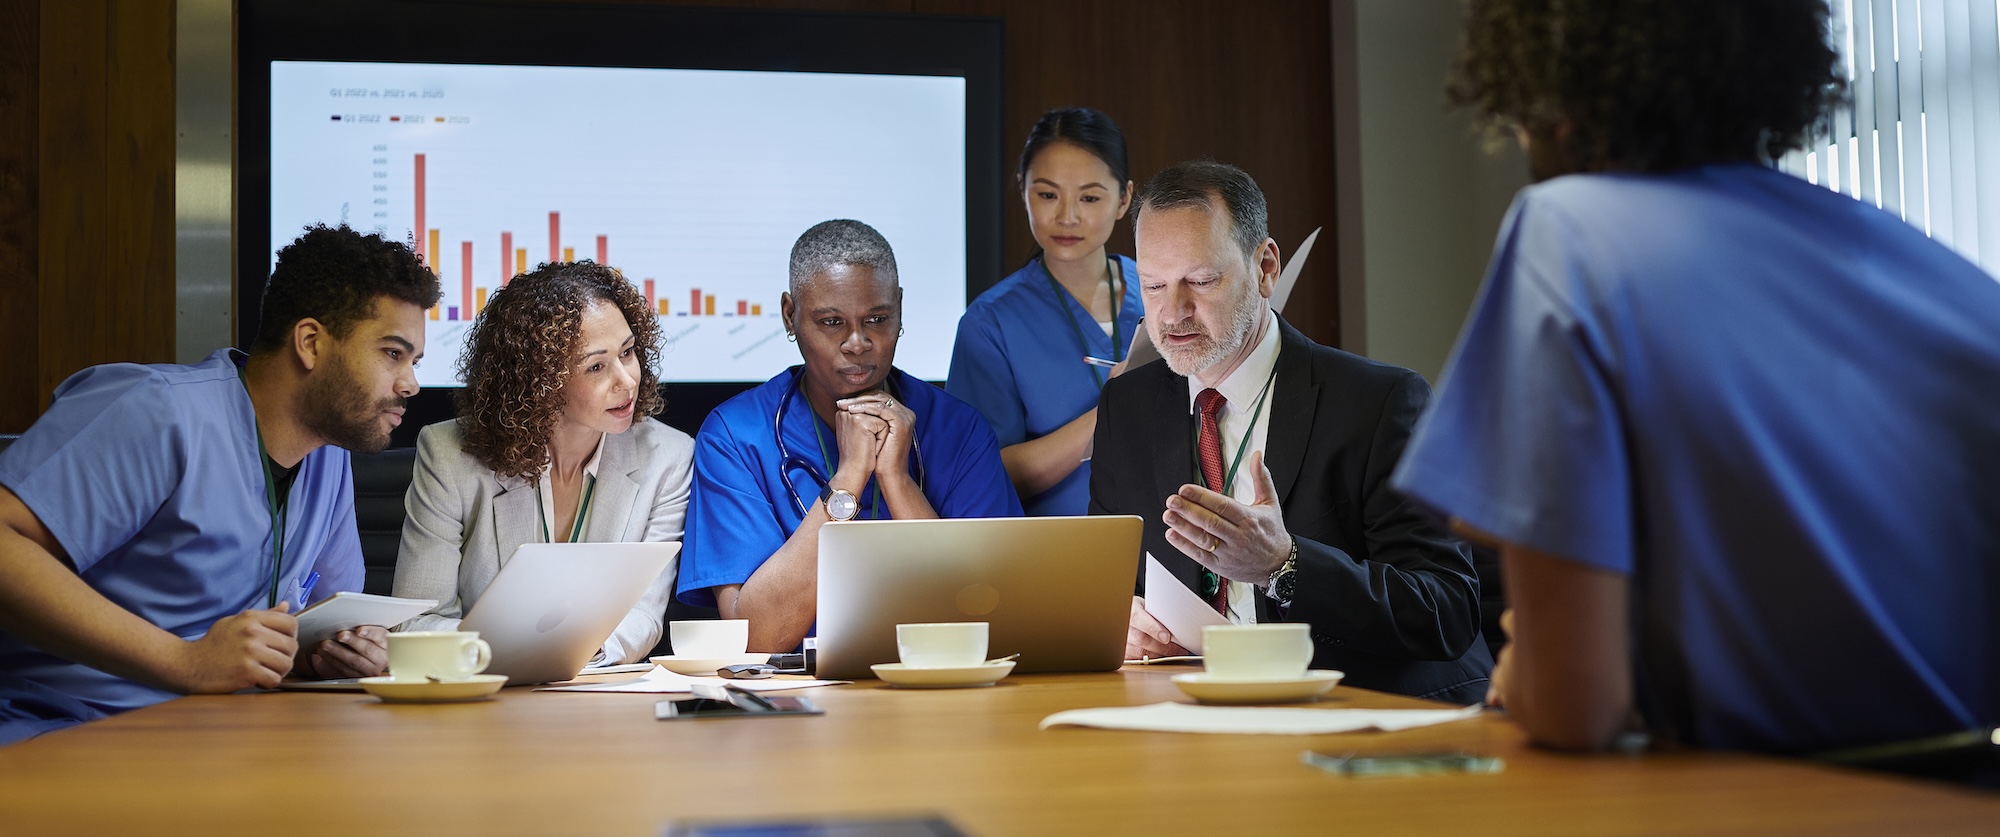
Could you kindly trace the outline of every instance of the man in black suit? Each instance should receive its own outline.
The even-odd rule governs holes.
[[[1166,362],[1144,365],[1112,379],[1103,390],[1094,445],[1091,512],[1139,515],[1147,520],[1143,546],[1180,580],[1238,623],[1301,622],[1311,624],[1315,667],[1344,670],[1351,685],[1462,703],[1481,701],[1492,662],[1480,632],[1479,585],[1469,549],[1388,487],[1387,480],[1430,393],[1418,374],[1313,343],[1271,311],[1268,300],[1281,269],[1277,244],[1267,236],[1265,198],[1247,173],[1226,164],[1191,161],[1160,172],[1140,195],[1135,227],[1146,328]],[[1127,657],[1185,653],[1135,598]]]

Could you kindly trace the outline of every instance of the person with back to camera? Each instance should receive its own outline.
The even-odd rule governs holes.
[[[722,404],[708,416],[696,438],[695,486],[678,590],[684,603],[718,607],[722,617],[749,619],[750,651],[783,653],[798,648],[816,621],[818,532],[827,521],[1020,516],[1020,505],[1005,472],[993,432],[969,405],[893,367],[902,321],[902,294],[894,254],[880,233],[858,221],[833,219],[802,233],[790,253],[789,288],[780,299],[787,336],[797,342],[803,363]]]
[[[82,370],[58,387],[48,411],[0,457],[0,745],[191,693],[215,694],[275,686],[288,674],[317,679],[375,675],[387,665],[386,628],[376,625],[343,632],[310,648],[298,648],[295,610],[339,592],[360,590],[365,572],[355,520],[349,450],[372,452],[385,448],[417,386],[414,367],[426,344],[423,312],[440,298],[438,280],[405,245],[349,229],[314,226],[277,253],[249,355],[223,348],[199,364],[109,364]]]
[[[409,630],[454,630],[516,549],[527,543],[599,542],[673,542],[681,539],[691,487],[693,440],[653,418],[664,406],[657,378],[659,327],[641,294],[613,268],[587,261],[545,264],[512,279],[475,318],[461,363],[460,417],[422,429],[394,586],[397,596],[437,599],[439,606],[402,626]],[[670,562],[607,638],[592,663],[610,665],[643,660],[659,640],[676,571]]]
[[[1143,315],[1134,260],[1107,254],[1106,245],[1117,221],[1125,216],[1132,196],[1123,135],[1109,117],[1094,109],[1078,108],[1046,112],[1036,123],[1019,158],[1016,181],[1040,252],[1026,265],[975,299],[959,322],[946,390],[975,407],[996,430],[1004,463],[1029,515],[1079,515],[1087,512],[1091,450],[1099,395],[1106,381],[1124,371],[1123,357]],[[1085,356],[1118,364],[1108,368],[1086,362]]]
[[[1495,672],[1493,695],[1540,745],[1577,751],[1610,748],[1638,715],[1651,736],[1699,746],[1799,754],[1897,743],[1915,752],[1965,732],[1985,755],[1983,782],[2000,785],[1990,732],[2000,718],[2000,415],[1990,407],[2000,376],[2000,282],[1892,214],[1771,168],[1770,160],[1803,142],[1841,87],[1824,0],[1685,0],[1572,4],[1487,0],[1473,3],[1453,96],[1524,143],[1538,183],[1520,192],[1503,225],[1481,293],[1394,483],[1457,520],[1463,530],[1500,543],[1512,604],[1510,642]],[[1969,752],[1954,778],[1983,781]]]

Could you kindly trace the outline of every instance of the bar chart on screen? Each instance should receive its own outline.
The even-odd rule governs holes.
[[[948,78],[592,68],[276,62],[273,66],[273,251],[310,223],[341,223],[409,242],[439,276],[445,295],[427,315],[427,357],[418,374],[423,386],[455,386],[457,361],[472,323],[513,278],[544,263],[589,259],[618,268],[643,296],[662,327],[661,379],[668,381],[753,381],[799,361],[796,348],[785,342],[779,301],[787,286],[791,244],[808,226],[830,218],[858,218],[879,229],[895,249],[907,323],[897,365],[921,377],[942,378],[965,288],[962,79]],[[883,97],[898,98],[912,112],[936,117],[889,125],[868,115]]]

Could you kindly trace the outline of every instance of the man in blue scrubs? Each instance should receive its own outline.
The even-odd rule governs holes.
[[[678,583],[679,598],[690,605],[718,607],[723,617],[749,619],[751,651],[790,652],[809,634],[816,618],[818,530],[828,520],[961,518],[1020,516],[1021,506],[999,456],[996,436],[977,412],[959,400],[892,367],[903,320],[895,256],[879,232],[857,221],[837,220],[818,224],[800,237],[791,252],[789,290],[780,301],[788,336],[798,343],[804,363],[725,403],[710,414],[696,438],[695,477]]]
[[[297,649],[295,611],[306,603],[361,587],[363,577],[347,450],[380,451],[417,387],[412,370],[425,345],[423,312],[439,299],[438,281],[406,247],[376,236],[320,226],[281,250],[265,293],[259,333],[249,355],[225,348],[196,366],[112,364],[80,371],[60,386],[48,411],[0,459],[0,745],[189,693],[220,693],[275,686],[289,671],[310,677],[372,676],[386,665],[386,634],[376,626],[344,633],[311,649]]]
[[[1801,143],[1838,83],[1823,0],[1713,0],[1556,6],[1505,0],[1474,3],[1456,95],[1492,122],[1520,130],[1541,182],[1520,193],[1502,228],[1484,289],[1394,483],[1500,543],[1513,610],[1510,645],[1494,675],[1495,695],[1537,744],[1584,751],[1609,746],[1639,711],[1650,734],[1708,747],[1803,753],[1925,739],[1978,728],[1979,747],[2000,718],[2000,415],[1991,407],[2000,376],[2000,283],[1893,215],[1759,163]]]

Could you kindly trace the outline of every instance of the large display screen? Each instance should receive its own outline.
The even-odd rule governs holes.
[[[785,341],[778,309],[792,243],[808,226],[832,218],[855,218],[876,227],[895,248],[904,294],[906,332],[897,351],[897,366],[921,378],[942,379],[967,295],[966,80],[950,76],[598,67],[278,60],[270,62],[270,248],[273,254],[308,224],[340,222],[412,242],[444,282],[444,301],[429,313],[427,357],[418,370],[423,386],[456,386],[455,369],[472,319],[510,278],[543,262],[593,259],[617,268],[647,296],[663,335],[662,380],[673,382],[756,381],[798,361],[797,348]]]

